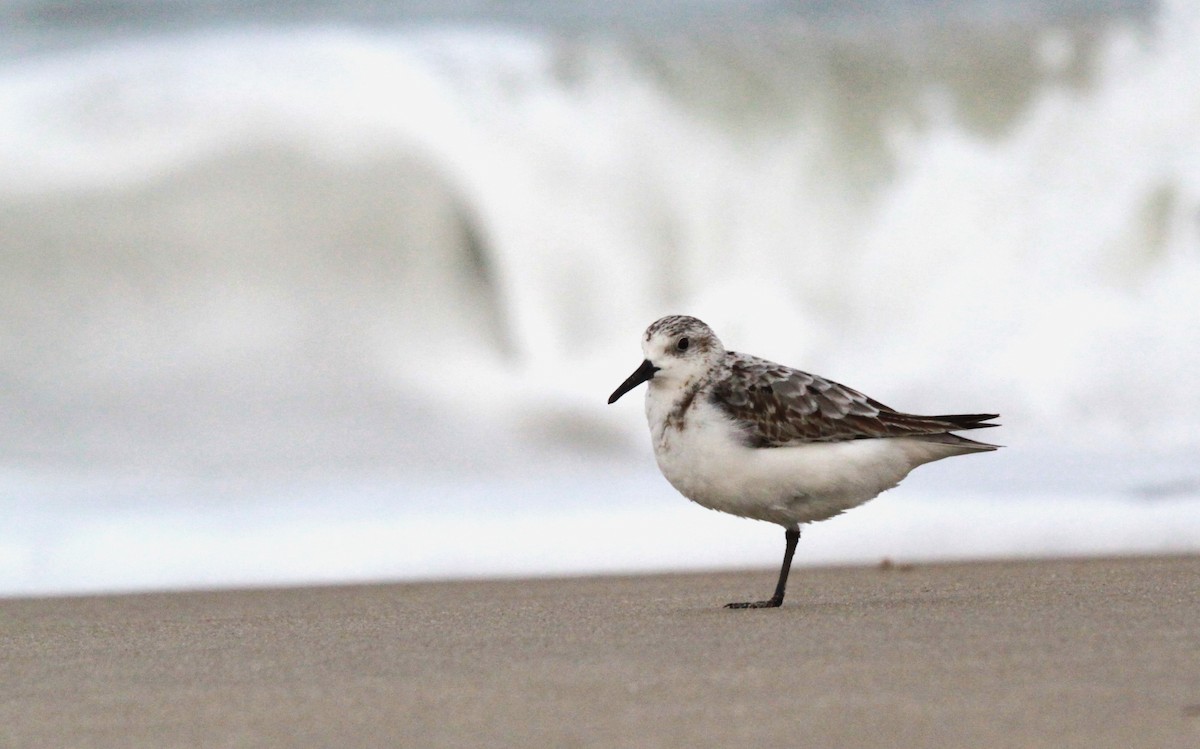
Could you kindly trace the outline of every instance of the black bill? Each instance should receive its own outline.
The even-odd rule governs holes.
[[[615,402],[623,395],[638,385],[652,378],[659,368],[654,366],[647,358],[612,394],[608,400],[609,405]]]

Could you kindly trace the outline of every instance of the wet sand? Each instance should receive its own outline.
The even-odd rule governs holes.
[[[779,610],[724,611],[723,602],[766,596],[774,583],[774,570],[739,573],[385,585],[40,599],[0,599],[0,746],[10,749],[50,747],[736,747],[1200,747],[1200,557],[982,563],[881,568],[795,569],[787,603]]]

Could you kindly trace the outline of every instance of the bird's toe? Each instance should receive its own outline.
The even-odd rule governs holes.
[[[769,608],[781,607],[782,599],[773,598],[767,600],[752,602],[735,602],[726,604],[725,608],[734,609],[746,609]]]

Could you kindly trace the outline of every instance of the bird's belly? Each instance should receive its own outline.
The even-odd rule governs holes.
[[[666,431],[655,445],[656,460],[664,476],[683,495],[707,508],[790,527],[828,518],[863,503],[896,485],[919,463],[913,461],[899,439],[871,439],[768,448],[747,447],[729,430],[698,428]]]

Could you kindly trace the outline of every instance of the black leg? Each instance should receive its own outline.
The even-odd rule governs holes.
[[[764,601],[731,603],[727,604],[726,608],[740,609],[753,608],[771,608],[781,606],[785,595],[786,585],[793,557],[800,535],[799,530],[794,528],[785,530],[785,540],[786,544],[784,557],[777,584],[774,594],[770,599]]]

